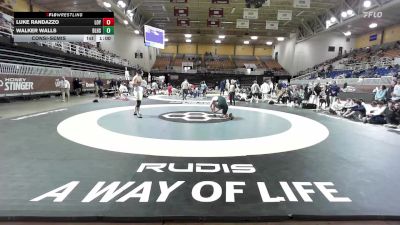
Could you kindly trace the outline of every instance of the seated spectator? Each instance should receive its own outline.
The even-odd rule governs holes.
[[[373,101],[371,104],[371,105],[366,112],[366,116],[361,120],[365,123],[378,124],[385,124],[386,122],[384,114],[386,108],[385,104],[381,101],[375,102],[377,101]]]
[[[355,106],[355,101],[357,100],[353,99],[347,99],[345,103],[343,105],[341,115],[342,115],[353,107]]]
[[[393,91],[391,94],[392,97],[391,98],[392,101],[396,102],[400,102],[400,78],[398,81],[397,79],[397,84],[394,86]]]
[[[278,90],[277,95],[277,103],[283,102],[281,103],[286,104],[289,99],[289,97],[288,90],[285,88],[281,88],[283,89]]]
[[[118,90],[118,95],[120,95],[116,97],[119,98],[123,100],[128,100],[128,98],[127,98],[129,94],[127,86],[124,85],[126,84],[122,82],[120,85],[119,89]]]
[[[296,105],[301,105],[302,101],[301,93],[300,88],[297,87],[296,86],[292,92],[291,97],[291,101]]]
[[[361,120],[364,116],[365,118],[366,111],[362,100],[359,100],[355,101],[355,106],[352,107],[345,112],[342,116],[349,119]]]
[[[331,105],[329,109],[329,112],[332,114],[337,115],[341,115],[342,109],[343,111],[344,106],[341,102],[339,98],[336,98],[334,102]]]
[[[386,126],[393,128],[397,128],[396,127],[400,128],[399,123],[400,125],[400,103],[398,102],[389,102],[388,105],[387,109],[385,113],[385,116],[387,124]]]
[[[387,89],[385,85],[383,85],[379,87],[379,90],[378,88],[374,90],[375,94],[375,101],[380,101],[385,102],[388,100],[386,99],[387,93]]]

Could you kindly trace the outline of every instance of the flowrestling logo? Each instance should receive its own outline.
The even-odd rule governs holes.
[[[363,12],[363,17],[366,18],[382,18],[383,16],[383,12],[375,12],[372,11],[368,12]]]

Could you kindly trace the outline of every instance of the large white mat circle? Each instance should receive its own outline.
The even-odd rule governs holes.
[[[267,136],[254,138],[230,140],[174,140],[158,139],[126,135],[108,130],[98,125],[98,119],[109,114],[128,110],[133,111],[133,106],[121,107],[98,110],[79,114],[66,119],[58,125],[57,130],[60,135],[69,140],[83,145],[103,150],[125,153],[136,154],[159,156],[182,157],[227,157],[268,154],[284,152],[296,150],[312,146],[321,142],[329,136],[329,132],[327,128],[321,124],[313,120],[300,116],[288,113],[264,109],[244,107],[229,107],[238,110],[243,110],[252,111],[269,114],[281,117],[287,120],[291,123],[291,128],[284,132],[278,134]],[[140,108],[147,109],[165,107],[171,108],[188,107],[208,107],[203,105],[161,104],[163,105],[145,105]],[[185,126],[195,126],[200,124],[185,124]]]

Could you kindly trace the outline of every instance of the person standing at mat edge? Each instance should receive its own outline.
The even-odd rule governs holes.
[[[62,98],[62,102],[65,102],[65,95],[67,95],[67,102],[69,101],[70,95],[70,82],[64,77],[62,77],[62,79],[60,83],[60,86]]]
[[[210,106],[212,112],[215,113],[221,110],[222,110],[222,112],[223,118],[228,119],[232,119],[232,114],[227,115],[228,109],[228,105],[226,99],[222,96],[216,96],[212,98]]]
[[[136,116],[139,118],[142,118],[142,116],[140,112],[140,108],[141,102],[143,98],[143,87],[141,86],[142,84],[143,79],[142,78],[142,71],[137,71],[135,76],[133,78],[132,82],[134,89],[134,95],[136,95],[136,104],[134,114]]]
[[[251,92],[252,96],[250,100],[250,103],[254,102],[253,101],[254,98],[257,104],[259,100],[260,88],[260,86],[258,84],[256,80],[252,83],[254,84],[251,87]]]
[[[237,89],[236,82],[236,81],[232,79],[232,80],[229,87],[229,95],[230,105],[236,105],[235,97],[236,87]]]
[[[181,86],[182,92],[183,101],[184,99],[185,101],[188,94],[189,88],[189,83],[187,79],[186,79],[182,82]]]

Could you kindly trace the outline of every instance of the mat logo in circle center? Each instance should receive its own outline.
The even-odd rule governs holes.
[[[175,112],[170,112],[162,114],[158,117],[161,119],[173,122],[190,123],[213,123],[224,122],[229,121],[226,119],[219,116],[221,115],[217,115],[213,113],[201,111],[179,111]]]

